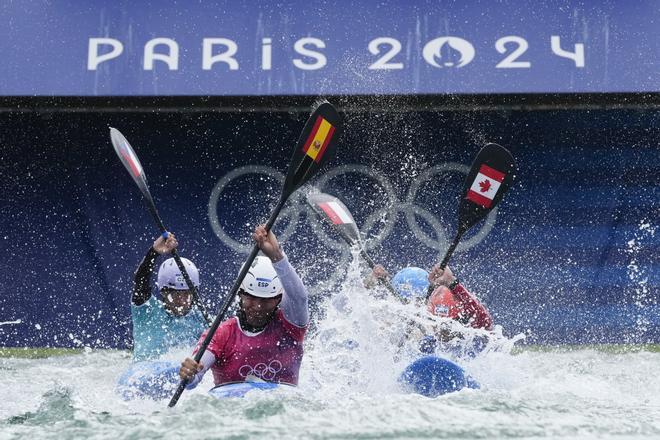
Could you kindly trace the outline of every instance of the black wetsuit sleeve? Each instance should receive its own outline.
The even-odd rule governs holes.
[[[132,296],[132,304],[138,306],[143,304],[151,297],[151,288],[150,281],[155,265],[158,254],[152,247],[149,250],[138,267],[134,275],[134,284]]]

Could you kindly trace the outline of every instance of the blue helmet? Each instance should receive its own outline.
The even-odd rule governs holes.
[[[428,272],[423,269],[416,267],[408,267],[401,270],[392,278],[391,283],[401,297],[408,299],[412,297],[421,298],[426,298],[428,287],[429,287]]]

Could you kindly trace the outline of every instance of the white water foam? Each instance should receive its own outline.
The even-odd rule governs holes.
[[[41,438],[177,438],[184,435],[205,438],[382,438],[658,438],[660,434],[660,381],[657,377],[660,354],[641,350],[613,353],[590,349],[532,352],[513,355],[510,351],[517,338],[508,339],[500,335],[492,338],[483,355],[459,361],[482,386],[479,390],[467,389],[433,399],[404,393],[397,385],[397,376],[417,354],[415,343],[403,343],[399,349],[397,340],[417,311],[414,305],[403,305],[391,299],[378,299],[362,286],[360,269],[354,261],[340,290],[326,305],[326,312],[309,335],[298,389],[252,394],[243,399],[216,400],[205,393],[212,386],[209,374],[195,391],[186,391],[175,409],[166,409],[166,401],[141,400],[125,402],[114,391],[117,378],[131,362],[128,352],[94,351],[80,355],[42,359],[1,359],[3,398],[0,402],[0,439],[33,436]],[[178,359],[188,354],[184,349],[171,358]]]

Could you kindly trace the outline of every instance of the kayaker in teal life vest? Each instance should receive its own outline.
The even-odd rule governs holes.
[[[133,354],[134,361],[142,361],[156,358],[165,353],[172,347],[188,347],[194,344],[206,327],[202,314],[193,304],[192,295],[174,259],[170,258],[164,261],[159,268],[156,285],[160,293],[159,298],[152,294],[151,278],[159,255],[169,254],[179,245],[174,234],[169,233],[167,239],[159,237],[153,244],[135,272],[131,308],[133,327],[133,339],[134,343]],[[181,258],[195,287],[199,287],[199,271],[189,259]]]

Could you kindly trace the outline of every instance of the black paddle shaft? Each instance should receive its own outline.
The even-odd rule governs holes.
[[[456,248],[459,243],[463,233],[465,232],[463,232],[458,231],[452,243],[448,249],[443,259],[440,264],[440,268],[444,270],[445,267],[447,266],[448,262]]]
[[[441,270],[446,267],[462,236],[473,226],[488,215],[497,205],[501,201],[513,182],[515,169],[515,162],[510,152],[498,144],[490,143],[483,147],[477,155],[465,180],[459,207],[459,216],[457,232],[453,241],[440,264]],[[496,187],[493,195],[488,191]]]
[[[167,231],[159,215],[152,197],[149,190],[146,175],[140,162],[133,148],[120,131],[114,128],[110,128],[111,140],[115,152],[142,194],[146,205],[154,220],[164,237]],[[191,292],[193,301],[197,306],[201,312],[207,324],[212,322],[204,306],[201,302],[197,289],[190,278],[184,265],[175,249],[172,252],[173,257],[188,287]]]
[[[201,302],[197,288],[191,280],[183,263],[176,249],[172,249],[171,253],[183,277],[186,284],[191,292],[193,301],[197,306],[208,326],[211,323],[211,319],[205,307]],[[158,213],[150,194],[148,192],[147,194],[143,194],[146,205],[154,220],[163,235],[163,238],[166,238],[165,234],[168,233]]]
[[[338,137],[340,136],[342,125],[342,120],[334,107],[325,101],[317,107],[308,120],[301,134],[292,156],[279,200],[264,228],[269,232],[289,196],[315,174],[334,154]],[[254,245],[229,293],[225,296],[220,311],[210,327],[206,336],[194,357],[195,362],[199,363],[202,357],[237,293],[243,280],[259,251],[258,245]],[[171,407],[175,406],[188,383],[188,379],[182,379],[168,406]]]

